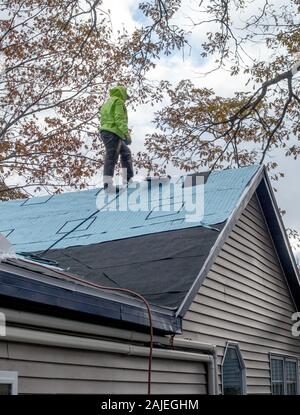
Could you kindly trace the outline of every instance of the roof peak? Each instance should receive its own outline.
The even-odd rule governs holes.
[[[36,195],[27,198],[6,200],[4,201],[0,201],[0,207],[2,203],[6,203],[23,202],[28,200],[42,198],[46,200],[55,197],[59,197],[63,195],[70,194],[80,194],[90,192],[100,192],[103,186],[93,187],[81,189],[72,189],[58,193],[48,193]],[[221,174],[233,172],[237,172],[244,169],[257,169],[261,166],[257,164],[252,164],[252,165],[237,167],[229,167],[224,169],[214,170],[207,170],[191,172],[187,172],[183,174],[173,175],[174,176],[167,175],[172,180],[173,180],[190,176],[202,175],[205,176],[217,174]],[[143,177],[137,176],[138,178],[136,182],[139,183],[150,180],[149,177],[155,179],[157,182],[161,177],[164,181],[166,175],[159,176],[145,176]]]

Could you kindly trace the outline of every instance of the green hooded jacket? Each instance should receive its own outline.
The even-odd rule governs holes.
[[[111,132],[115,134],[122,139],[126,139],[128,136],[128,120],[127,111],[125,106],[125,102],[128,96],[126,88],[122,86],[116,86],[109,91],[110,97],[100,108],[99,117],[101,125],[100,131],[104,131],[103,130]]]

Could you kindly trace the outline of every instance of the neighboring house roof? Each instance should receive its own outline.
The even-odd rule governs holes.
[[[6,236],[17,251],[34,259],[34,254],[69,272],[106,286],[128,288],[141,294],[150,302],[154,316],[154,327],[165,332],[180,332],[180,323],[230,232],[255,191],[258,196],[278,254],[296,303],[300,310],[300,284],[296,267],[266,172],[262,167],[251,166],[242,168],[201,174],[205,180],[204,191],[204,214],[200,221],[190,222],[179,194],[174,189],[182,187],[182,178],[172,181],[174,193],[169,193],[169,183],[159,185],[155,182],[141,182],[140,191],[152,205],[143,206],[143,211],[107,211],[107,205],[117,201],[107,199],[102,189],[68,193],[46,197],[4,202],[0,206],[0,232]],[[15,281],[6,274],[8,270],[0,272],[0,289],[3,295],[100,316],[147,327],[147,312],[140,302],[133,298],[110,293],[103,294],[100,290],[88,289],[82,284],[75,285],[54,268],[19,258],[10,262],[16,272],[21,266],[27,270],[27,274],[19,275],[15,272]],[[133,190],[120,195],[117,202],[122,204],[126,196],[131,207],[140,208],[141,201],[135,198]],[[159,206],[170,203],[171,211],[164,212],[159,210]],[[30,287],[23,280],[30,270],[31,282]],[[189,182],[191,195],[200,188]],[[33,271],[41,276],[33,278]]]

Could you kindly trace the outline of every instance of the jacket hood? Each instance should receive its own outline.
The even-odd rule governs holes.
[[[117,86],[111,89],[110,89],[109,93],[111,97],[116,97],[122,99],[124,101],[126,100],[128,96],[126,88],[122,86]]]

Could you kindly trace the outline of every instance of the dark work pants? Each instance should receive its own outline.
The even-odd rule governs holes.
[[[112,184],[112,178],[114,174],[115,167],[118,161],[119,155],[120,155],[122,169],[126,169],[126,176],[123,178],[128,181],[133,177],[133,170],[132,157],[131,152],[128,146],[126,145],[124,140],[123,140],[113,133],[106,131],[101,131],[101,137],[105,146],[106,152],[105,156],[103,176],[104,176],[104,183]]]

